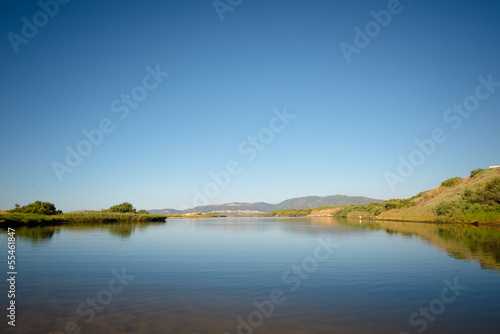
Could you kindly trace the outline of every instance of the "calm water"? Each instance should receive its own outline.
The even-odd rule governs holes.
[[[13,333],[313,333],[498,333],[500,314],[500,229],[389,222],[374,222],[327,218],[221,218],[217,219],[173,219],[164,224],[133,224],[17,229],[17,316],[15,329],[7,325],[5,292],[9,290],[4,279],[1,284],[2,321],[0,332]],[[0,236],[0,248],[7,254],[6,236],[4,230]]]

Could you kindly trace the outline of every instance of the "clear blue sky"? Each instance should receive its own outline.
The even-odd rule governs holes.
[[[472,110],[467,118],[445,111],[475,94],[479,75],[500,82],[500,1],[461,1],[401,0],[399,7],[389,1],[284,1],[244,0],[219,16],[211,0],[113,1],[76,1],[47,7],[53,17],[42,13],[38,1],[10,0],[1,2],[0,122],[1,126],[0,209],[37,200],[50,201],[63,211],[105,208],[128,200],[138,208],[190,208],[197,187],[201,192],[211,180],[209,173],[224,170],[229,161],[236,161],[240,168],[224,188],[220,186],[210,203],[267,201],[273,204],[292,197],[341,194],[367,196],[382,199],[408,197],[438,185],[442,180],[455,176],[466,177],[471,169],[500,164],[500,87],[479,88],[482,99],[469,98]],[[60,180],[53,169],[54,162],[66,166],[67,145],[73,149],[86,138],[81,131],[96,129],[104,118],[113,131],[104,135],[100,143],[70,172],[63,172]],[[401,157],[407,159],[418,148],[413,141],[428,139],[435,128],[442,128],[447,140],[436,144],[434,151],[391,189],[386,179],[387,171],[397,175]],[[340,46],[343,42],[355,47],[355,26],[364,31],[368,24],[372,37],[368,44],[358,36],[358,48],[348,62]],[[272,141],[268,129],[276,110],[284,109],[296,116],[284,126],[276,120]],[[370,12],[389,9],[393,10],[390,22],[376,25]],[[142,87],[148,68],[170,73],[158,82],[147,76],[148,91]],[[260,134],[268,141],[261,152],[252,147],[247,137]],[[120,98],[133,91],[141,101],[131,109]],[[35,20],[39,26],[36,35],[29,27]]]

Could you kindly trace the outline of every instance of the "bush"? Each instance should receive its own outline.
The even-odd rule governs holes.
[[[266,213],[262,216],[267,217],[303,217],[309,215],[312,211],[312,209],[298,210],[291,209],[289,210],[279,210]]]
[[[410,199],[413,200],[417,199],[421,197],[424,198],[424,197],[427,193],[427,191],[423,191],[419,193],[418,194],[411,197]]]
[[[458,200],[452,201],[447,201],[439,203],[435,208],[435,212],[438,217],[445,221],[453,221],[457,222],[463,219],[464,214],[468,209],[468,205],[464,201]]]
[[[411,199],[389,199],[391,200],[387,200],[382,203],[385,211],[393,209],[407,208],[415,205],[415,202]]]
[[[46,215],[55,215],[60,214],[63,212],[60,210],[56,210],[56,209],[55,205],[49,202],[46,202],[36,201],[34,202],[29,204],[25,206],[20,207],[19,204],[15,204],[16,209],[9,210],[9,212],[16,213],[28,213]]]
[[[136,210],[133,206],[133,205],[127,202],[124,202],[124,203],[110,207],[107,211],[111,212],[128,213],[135,213],[136,211]]]
[[[483,188],[476,189],[475,193],[468,189],[465,190],[462,195],[462,199],[472,204],[477,204],[489,206],[496,207],[500,206],[500,177],[497,177],[486,183]]]
[[[466,215],[496,211],[494,212],[500,211],[500,176],[486,183],[483,188],[479,188],[474,191],[469,189],[465,189],[462,194],[461,199],[446,202],[442,202],[435,207],[435,212],[437,215],[445,220],[453,220],[458,221]]]
[[[453,201],[444,201],[440,203],[435,207],[435,211],[438,216],[448,216],[452,214],[453,212],[457,211],[457,204]]]
[[[345,206],[341,209],[333,213],[333,217],[346,217],[351,214],[352,215],[357,212],[368,213],[373,216],[377,216],[386,211],[393,209],[407,208],[411,206],[415,206],[415,202],[411,199],[392,199],[379,203],[374,202],[364,205],[351,205]]]
[[[347,217],[349,213],[357,211],[367,211],[365,206],[363,205],[347,205],[349,206],[344,206],[343,208],[339,210],[334,212],[333,215],[335,217]]]
[[[475,176],[485,170],[480,168],[478,169],[472,170],[470,173],[470,178],[476,177]]]
[[[459,183],[461,179],[461,177],[455,177],[444,181],[441,184],[441,186],[446,187],[450,187],[455,185]]]
[[[377,216],[382,212],[384,211],[384,207],[382,203],[379,203],[374,202],[370,203],[365,206],[368,212],[370,212],[372,215]]]
[[[142,210],[137,211],[137,214],[149,214],[149,212],[144,209],[140,209]]]
[[[470,189],[466,188],[462,194],[462,198],[464,199],[468,199],[472,197],[473,193]]]

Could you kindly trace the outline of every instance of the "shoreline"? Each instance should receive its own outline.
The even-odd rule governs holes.
[[[66,215],[74,215],[70,213],[54,216],[47,216],[42,218],[38,215],[33,214],[33,217],[29,217],[30,214],[26,214],[20,219],[5,220],[5,216],[18,214],[8,213],[10,214],[0,214],[0,229],[5,229],[8,227],[25,227],[48,226],[61,226],[73,224],[81,225],[92,224],[112,224],[135,223],[166,223],[168,219],[198,219],[225,218],[229,216],[184,216],[151,215],[129,214],[113,214],[111,218],[109,214],[102,213],[102,217],[86,217],[79,215],[80,220],[70,217],[60,217]],[[355,216],[335,217],[331,215],[308,215],[306,216],[275,216],[271,217],[259,216],[265,218],[322,218],[345,219],[373,222],[385,222],[416,223],[430,224],[451,225],[480,226],[500,226],[500,222],[475,222],[453,221],[422,220],[403,218],[386,218],[361,216],[361,219]],[[247,218],[256,216],[232,216],[230,217]]]
[[[0,214],[0,228],[30,226],[58,226],[68,224],[109,224],[132,223],[166,222],[168,216],[164,215],[144,214],[121,213],[99,212],[88,211],[84,212],[65,213],[57,215],[44,215],[36,214],[14,213],[4,213]]]

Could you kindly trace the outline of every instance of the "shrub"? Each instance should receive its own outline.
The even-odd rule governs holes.
[[[333,215],[335,217],[347,217],[349,213],[356,211],[367,211],[365,206],[363,205],[347,205],[349,206],[344,206],[343,208],[339,210],[334,212]]]
[[[444,220],[455,221],[460,221],[464,213],[468,208],[467,204],[463,201],[457,200],[452,201],[445,201],[440,203],[435,207],[435,211],[436,215]]]
[[[450,202],[444,201],[440,203],[435,207],[435,211],[438,216],[446,216],[448,215],[455,210],[456,206],[454,202]]]
[[[365,206],[368,212],[370,212],[372,215],[377,216],[382,212],[384,211],[384,207],[383,207],[382,203],[379,203],[373,202],[371,203],[370,203]]]
[[[382,203],[385,211],[393,209],[407,208],[415,205],[415,202],[411,199],[392,199],[385,201]]]
[[[142,210],[137,211],[137,214],[149,214],[149,212],[144,209],[140,209]]]
[[[465,189],[462,194],[461,199],[446,202],[442,202],[435,207],[435,213],[437,215],[445,220],[455,220],[457,221],[464,217],[464,216],[484,212],[500,211],[500,176],[486,183],[483,188],[479,188],[474,191],[469,189]]]
[[[455,177],[444,181],[441,184],[441,186],[446,187],[450,187],[455,185],[460,182],[461,178],[462,177]]]
[[[110,207],[107,211],[113,212],[126,213],[135,213],[136,211],[136,210],[133,206],[133,205],[127,202],[126,202]]]
[[[462,195],[462,199],[468,201],[471,199],[474,193],[474,192],[467,188],[463,191]]]
[[[282,210],[272,211],[264,214],[263,216],[266,217],[301,217],[309,215],[312,211],[312,209],[298,210],[291,209],[289,210]]]
[[[47,215],[55,215],[60,214],[63,212],[60,210],[56,210],[56,209],[55,205],[49,202],[46,202],[36,201],[34,202],[29,204],[21,207],[17,204],[15,209],[9,210],[9,212],[16,213],[27,213]]]
[[[413,196],[409,199],[414,200],[415,200],[421,197],[424,198],[424,197],[427,193],[427,191],[423,191],[419,193],[418,194]]]
[[[470,178],[476,177],[475,176],[485,170],[480,168],[478,169],[472,170],[470,173]]]
[[[415,202],[411,199],[392,199],[379,203],[374,202],[364,205],[351,205],[345,206],[341,209],[333,213],[333,217],[346,217],[350,214],[352,215],[356,212],[361,212],[364,214],[368,213],[373,216],[377,216],[386,211],[393,209],[407,208],[411,206],[415,206]]]
[[[500,176],[491,180],[485,184],[483,188],[476,189],[475,193],[468,189],[465,190],[462,195],[462,199],[470,203],[475,203],[488,206],[496,207],[500,205]]]

